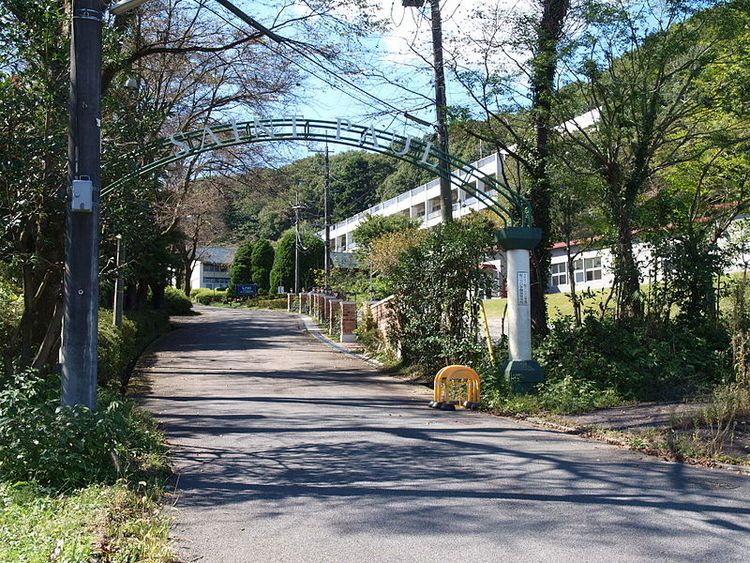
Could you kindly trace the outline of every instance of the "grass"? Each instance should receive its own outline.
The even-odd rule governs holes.
[[[65,493],[57,493],[32,483],[21,482],[13,484],[0,484],[0,561],[46,562],[51,561],[81,562],[88,561],[145,561],[158,562],[175,561],[168,542],[168,520],[163,516],[158,503],[159,493],[157,489],[144,487],[137,491],[122,483],[109,486],[95,485]]]
[[[550,320],[567,316],[573,316],[574,312],[569,293],[552,293],[546,295],[547,304]],[[593,309],[598,312],[608,298],[609,292],[609,288],[583,293],[579,292],[579,295],[582,299],[584,311]],[[497,319],[502,318],[505,310],[507,299],[503,298],[484,299],[484,306],[489,319]]]

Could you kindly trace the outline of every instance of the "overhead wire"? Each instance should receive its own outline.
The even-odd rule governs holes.
[[[282,43],[302,57],[348,86],[403,116],[426,127],[426,122],[416,119],[407,112],[369,92],[342,76],[302,50],[299,43],[291,41],[279,41],[279,36],[274,34],[271,38],[278,43]],[[321,77],[295,60],[276,50],[263,41],[261,44],[285,60],[309,73],[330,86],[337,87],[331,82]],[[245,33],[247,32],[206,4],[200,4],[229,25],[239,31]],[[374,110],[382,112],[382,108],[377,108],[348,92],[341,90],[346,94]],[[251,21],[255,21],[236,7],[236,14],[242,13]],[[263,27],[253,24],[255,29],[267,29]],[[221,4],[226,7],[227,2],[222,0]]]
[[[281,58],[332,87],[337,89],[337,86],[328,79],[318,74],[281,52],[274,49],[266,43],[260,43],[266,48]],[[229,20],[224,16],[208,6],[203,5],[203,7],[215,15],[225,23],[242,33],[246,33],[246,31],[233,22]],[[382,108],[377,108],[370,103],[355,95],[350,92],[346,92],[338,88],[347,95],[379,113],[383,112]],[[369,96],[379,100],[379,99],[371,95]]]

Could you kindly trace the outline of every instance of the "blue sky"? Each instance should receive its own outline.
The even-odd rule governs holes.
[[[372,35],[359,41],[359,50],[347,52],[357,65],[399,80],[414,92],[431,98],[433,94],[432,70],[428,63],[432,56],[429,9],[403,8],[400,0],[382,0],[373,14],[387,23],[387,32]],[[338,81],[331,75],[303,60],[304,64],[326,80],[336,82],[339,87],[334,89],[324,81],[308,74],[296,113],[308,117],[326,119],[347,118],[360,123],[374,123],[377,127],[391,129],[398,133],[423,134],[431,129],[409,121],[392,108],[369,98],[354,88]],[[378,79],[357,77],[350,80],[392,106],[408,111],[423,120],[431,123],[435,121],[434,109],[425,99]],[[452,49],[452,39],[472,32],[470,15],[473,9],[489,4],[480,0],[444,0],[441,6],[444,24],[446,50]],[[237,2],[246,11],[266,25],[304,13],[305,7],[293,2],[280,8],[279,2],[246,2]],[[450,71],[446,71],[448,82],[448,104],[468,104],[468,98],[461,85],[452,80]],[[282,26],[279,33],[305,40],[303,29]],[[348,39],[331,35],[324,39],[333,43],[343,44]],[[502,6],[510,3],[504,0],[488,3]],[[379,111],[388,111],[387,115],[375,115]],[[343,18],[352,16],[344,13]]]

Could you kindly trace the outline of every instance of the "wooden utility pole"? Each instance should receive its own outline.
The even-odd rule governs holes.
[[[447,158],[449,148],[447,118],[447,104],[442,43],[442,28],[440,8],[440,0],[430,0],[431,12],[434,75],[435,79],[435,94],[438,146],[441,152],[438,162],[438,170],[440,177],[441,211],[443,223],[452,221],[453,215],[452,185],[449,176],[449,165]]]
[[[65,244],[64,313],[60,356],[62,367],[61,404],[66,405],[82,405],[94,410],[96,401],[97,369],[99,198],[101,183],[100,148],[102,31],[103,3],[99,0],[73,0],[71,40],[69,160],[69,178]]]
[[[295,204],[294,208],[295,216],[295,255],[294,278],[294,294],[300,294],[299,275],[299,255],[300,245],[299,220],[299,209],[300,209],[298,192],[295,193]]]

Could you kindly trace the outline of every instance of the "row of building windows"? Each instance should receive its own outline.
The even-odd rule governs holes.
[[[602,276],[601,257],[594,257],[574,260],[574,278],[576,283],[580,283],[600,280]],[[569,283],[568,278],[568,273],[567,262],[560,262],[551,264],[551,286],[565,285]]]
[[[227,272],[229,269],[229,265],[223,264],[207,263],[203,263],[203,272]]]

